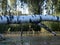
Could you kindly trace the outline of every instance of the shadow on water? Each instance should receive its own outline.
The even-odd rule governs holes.
[[[28,35],[28,36],[22,36],[22,39],[21,39],[21,36],[10,36],[8,37],[7,35],[6,40],[0,41],[0,45],[60,45],[60,36],[58,35],[57,36],[49,35],[48,36],[45,36],[46,35],[46,33],[45,34],[43,33],[43,35],[42,34],[40,35],[40,34],[37,34],[37,36],[35,36],[36,34],[33,37],[32,35]],[[48,34],[48,33],[47,34]],[[39,36],[38,35],[39,35]],[[43,36],[44,35],[44,36]]]

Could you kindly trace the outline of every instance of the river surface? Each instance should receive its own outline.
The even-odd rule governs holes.
[[[22,38],[20,35],[21,34],[5,34],[5,38],[7,39],[0,41],[0,45],[60,45],[60,34],[56,36],[51,35],[53,34],[47,33],[42,33],[40,34],[36,34],[32,35],[34,34],[31,34],[27,35],[29,34],[25,35],[23,34]],[[49,34],[49,35],[48,36],[48,34]]]

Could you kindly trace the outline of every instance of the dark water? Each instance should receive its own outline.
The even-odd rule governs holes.
[[[30,36],[22,36],[22,39],[21,36],[11,37],[13,36],[7,37],[6,36],[6,40],[0,41],[0,45],[60,45],[60,36],[59,35],[55,36],[51,35],[45,36],[40,35],[39,37],[37,33],[37,36],[33,35],[35,36],[28,35]]]

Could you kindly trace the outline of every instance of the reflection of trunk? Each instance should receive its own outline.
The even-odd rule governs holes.
[[[0,34],[0,41],[5,40],[4,35]]]
[[[38,14],[41,14],[42,13],[41,4],[38,4]]]
[[[52,3],[52,10],[51,8],[52,12],[52,16],[53,14],[53,7],[54,5]]]
[[[3,14],[6,15],[7,13],[7,0],[3,0],[2,2],[2,6]]]

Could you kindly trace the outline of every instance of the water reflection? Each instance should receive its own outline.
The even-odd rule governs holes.
[[[17,11],[21,11],[22,14],[29,14],[28,8],[29,10],[28,4],[23,1],[22,3],[21,0],[17,0],[16,4],[17,6]]]
[[[21,41],[21,37],[20,34],[17,35],[15,34],[15,36],[11,36],[12,34],[10,34],[10,36],[6,36],[7,34],[5,35],[6,36],[6,40],[3,41],[0,41],[0,45],[60,45],[60,36],[57,35],[57,36],[53,36],[50,33],[40,33],[40,34],[34,34],[34,37],[33,34],[30,34],[28,35],[27,34],[24,36],[24,33]],[[13,34],[14,35],[14,34]],[[36,36],[35,35],[36,35]],[[39,35],[39,36],[38,36]]]
[[[15,4],[13,3],[14,5],[12,5],[12,2],[10,0],[8,0],[8,5],[10,6],[7,9],[9,11],[10,10],[10,12],[13,12],[15,10],[17,13],[20,12],[20,14],[29,14],[29,7],[28,4],[23,1],[19,0],[14,1],[15,2]],[[9,8],[11,8],[9,9]]]

